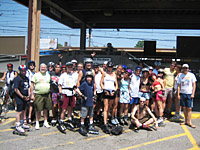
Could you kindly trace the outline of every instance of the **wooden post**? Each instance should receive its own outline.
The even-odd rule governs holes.
[[[28,33],[28,61],[30,60],[34,60],[36,63],[36,71],[40,70],[39,69],[39,60],[40,42],[40,25],[41,7],[41,0],[29,0],[29,22],[28,28],[29,26]]]

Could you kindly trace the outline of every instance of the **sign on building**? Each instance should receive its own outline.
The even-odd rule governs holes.
[[[57,49],[58,39],[40,39],[40,49]]]

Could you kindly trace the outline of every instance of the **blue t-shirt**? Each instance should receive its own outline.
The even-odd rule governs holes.
[[[82,98],[81,102],[82,106],[90,107],[93,106],[93,100],[94,86],[93,82],[90,84],[89,84],[85,81],[80,85],[79,89],[83,95],[84,94],[87,98],[87,100],[83,100]]]
[[[23,79],[19,74],[14,80],[14,88],[16,88],[20,91],[23,96],[28,96],[28,90],[30,86],[29,83],[29,79],[25,76]],[[19,104],[23,103],[23,99],[22,101],[21,97],[19,97],[16,93],[16,100],[18,104]]]

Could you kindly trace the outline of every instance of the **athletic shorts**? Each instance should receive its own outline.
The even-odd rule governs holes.
[[[45,109],[50,110],[52,109],[52,103],[50,94],[35,94],[34,106],[35,106],[36,111],[41,111]]]
[[[95,101],[99,102],[102,102],[103,100],[103,92],[101,93],[97,93],[97,100]]]
[[[156,94],[156,98],[153,99],[154,102],[159,101],[163,101],[163,97],[162,93],[164,92],[161,91],[159,91],[154,94]]]
[[[58,103],[58,102],[60,95],[59,93],[52,93],[52,101],[53,105],[57,105]]]
[[[150,98],[150,93],[149,92],[145,92],[139,91],[138,95],[140,99],[142,97],[143,97],[147,100],[151,99]]]
[[[92,117],[93,117],[93,106],[89,107],[81,106],[81,118],[86,118],[87,116]]]
[[[130,102],[131,106],[133,104],[138,104],[139,100],[139,98],[137,97],[132,97],[132,100]]]
[[[168,97],[169,98],[173,98],[173,88],[165,88],[165,92],[164,97],[167,98]]]
[[[75,96],[66,96],[64,93],[63,95],[63,101],[61,101],[61,105],[63,109],[67,109],[69,105],[70,106],[74,108],[75,108]]]
[[[180,100],[180,106],[184,107],[193,108],[193,99],[191,99],[191,94],[180,94],[181,99]]]
[[[22,103],[24,104],[17,104],[17,112],[20,112],[26,109],[27,102]]]
[[[110,96],[111,93],[110,92],[109,90],[104,90],[103,95],[103,99],[115,99],[116,97],[116,91],[115,94],[112,96]],[[106,95],[106,91],[108,91],[110,93],[108,94],[110,95]]]

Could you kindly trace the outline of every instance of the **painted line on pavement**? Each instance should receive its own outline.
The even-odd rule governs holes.
[[[12,142],[15,141],[25,139],[25,137],[21,137],[21,138],[10,139],[8,140],[0,141],[0,143]]]
[[[184,130],[187,136],[194,147],[191,149],[200,149],[198,145],[192,135],[189,131],[187,127],[184,125],[182,125],[182,127]]]
[[[16,120],[16,118],[8,118],[10,119],[5,119],[7,120],[0,125],[5,125],[12,122]]]
[[[179,134],[167,137],[163,138],[157,140],[144,143],[132,146],[120,149],[121,150],[127,150],[137,148],[143,146],[152,144],[164,141],[176,138],[188,135],[186,133],[182,133],[180,134]]]
[[[192,119],[200,119],[200,113],[192,113],[192,117],[191,115]],[[175,112],[172,112],[172,115],[175,115]],[[183,114],[182,114],[183,116],[185,115]]]
[[[5,130],[0,130],[0,132],[1,132],[14,131],[12,130],[14,129],[3,129]]]
[[[39,135],[41,136],[45,136],[53,134],[60,133],[60,131],[54,131],[56,132],[51,132]]]

